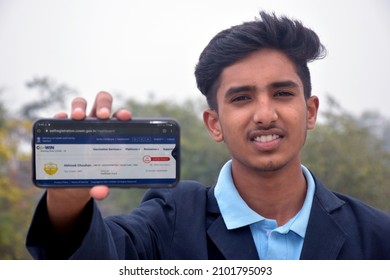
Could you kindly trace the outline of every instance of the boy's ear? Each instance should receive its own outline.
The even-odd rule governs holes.
[[[316,96],[311,96],[307,101],[307,129],[314,129],[315,125],[316,125],[317,116],[319,107],[319,98]]]
[[[205,125],[208,130],[209,133],[213,139],[217,142],[222,142],[223,140],[223,135],[219,120],[218,114],[215,110],[211,109],[206,109],[203,113],[203,120]]]

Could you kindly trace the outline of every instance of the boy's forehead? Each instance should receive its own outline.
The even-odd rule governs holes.
[[[253,85],[261,83],[266,84],[284,81],[291,81],[303,87],[302,82],[298,75],[294,64],[286,55],[279,51],[266,49],[255,52],[223,69],[220,76],[219,89],[232,86]]]

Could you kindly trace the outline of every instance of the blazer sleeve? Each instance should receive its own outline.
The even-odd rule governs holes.
[[[92,199],[86,207],[75,231],[67,235],[58,235],[52,229],[48,218],[45,194],[41,199],[36,210],[27,236],[26,245],[31,255],[36,259],[120,259],[160,259],[162,254],[167,250],[172,239],[176,216],[175,205],[169,189],[149,190],[139,207],[129,214],[119,215],[103,218],[97,205]]]
[[[26,247],[34,259],[68,259],[81,243],[85,235],[88,230],[88,226],[90,222],[93,209],[93,201],[91,200],[86,206],[74,231],[65,235],[58,235],[53,229],[49,220],[46,202],[46,191],[40,200],[35,211],[26,239]]]

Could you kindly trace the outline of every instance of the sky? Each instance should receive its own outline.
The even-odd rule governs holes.
[[[193,72],[200,53],[214,35],[222,30],[257,17],[260,9],[299,20],[318,34],[328,51],[327,58],[309,64],[312,76],[313,92],[322,102],[319,108],[326,107],[326,95],[333,96],[349,113],[360,114],[365,111],[374,111],[390,118],[390,84],[390,0],[243,0],[239,1],[227,0],[138,0],[0,0],[0,88],[2,93],[0,98],[11,112],[25,102],[38,99],[37,92],[27,89],[25,83],[36,77],[48,77],[57,84],[65,84],[74,89],[91,103],[96,93],[102,90],[108,91],[123,98],[132,98],[144,102],[153,96],[154,100],[170,100],[178,103],[190,99],[198,99],[202,97],[197,89]]]

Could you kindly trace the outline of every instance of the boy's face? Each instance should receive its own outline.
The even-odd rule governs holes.
[[[315,127],[318,104],[318,98],[314,96],[305,101],[302,82],[296,72],[294,65],[288,57],[279,51],[269,49],[265,49],[256,52],[224,69],[220,78],[220,85],[217,91],[218,112],[210,109],[204,112],[204,121],[210,133],[215,140],[225,142],[232,156],[234,167],[255,169],[259,171],[274,171],[282,168],[289,164],[300,164],[300,152],[306,138],[307,130]]]

